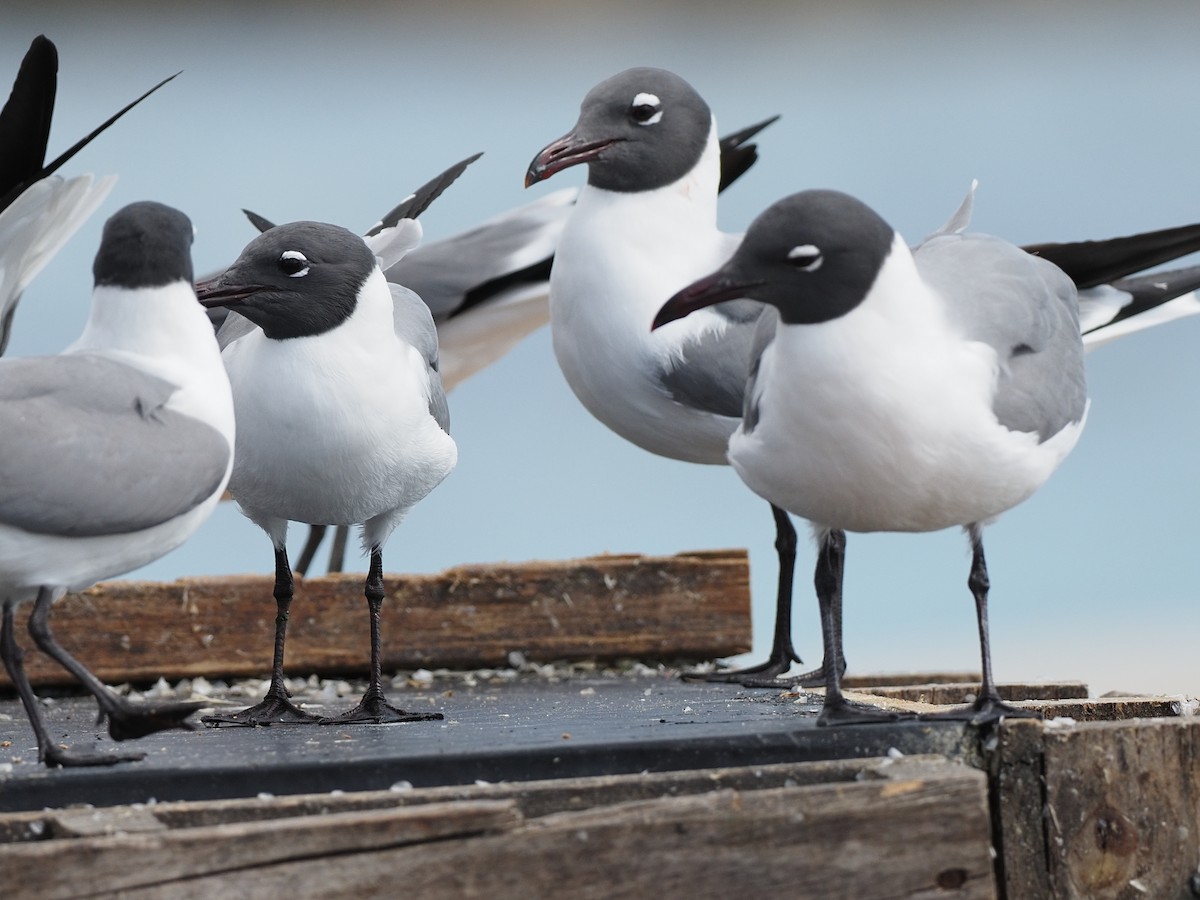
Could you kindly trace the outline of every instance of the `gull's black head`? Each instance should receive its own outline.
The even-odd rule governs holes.
[[[776,306],[783,322],[790,324],[815,324],[832,320],[852,311],[867,296],[892,248],[895,232],[878,214],[860,201],[844,193],[826,190],[811,190],[789,196],[768,208],[752,223],[734,256],[720,270],[684,288],[664,304],[653,323],[655,328],[707,306],[730,299],[746,297]]]
[[[693,169],[703,154],[712,124],[712,114],[707,104],[685,80],[667,70],[635,67],[601,82],[585,96],[577,123],[569,133],[547,146],[533,159],[526,176],[527,187],[565,168],[587,162],[589,184],[602,189],[623,192],[649,191],[672,184]]]
[[[108,219],[104,225],[100,247],[94,261],[93,270],[95,285],[123,288],[143,288],[164,286],[182,280],[190,283],[193,278],[191,253],[194,231],[190,219],[180,211],[157,202],[145,201],[127,205]]]
[[[205,307],[223,306],[236,311],[260,326],[267,337],[278,340],[321,334],[340,325],[354,312],[359,292],[376,267],[376,259],[361,237],[339,226],[313,222],[298,222],[274,227],[253,240],[224,274],[196,286],[197,296]]]

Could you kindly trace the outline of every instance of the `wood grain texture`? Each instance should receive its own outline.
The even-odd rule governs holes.
[[[1048,730],[1044,737],[1045,797],[1052,814],[1047,817],[1047,848],[1051,889],[1053,897],[1110,900],[1129,898],[1194,898],[1192,880],[1200,864],[1200,719],[1091,724],[1075,728]]]
[[[614,555],[567,561],[463,566],[433,575],[385,575],[386,598],[383,608],[383,666],[387,669],[504,666],[511,650],[538,661],[582,659],[707,660],[750,650],[749,569],[745,551],[729,550],[656,557]],[[65,599],[54,608],[51,624],[59,641],[106,682],[150,681],[202,675],[208,678],[262,676],[269,671],[275,612],[270,576],[230,576],[186,579],[171,583],[109,582]],[[360,673],[367,669],[369,624],[361,574],[298,579],[288,633],[287,670],[299,674]],[[72,684],[70,678],[47,658],[29,648],[26,665],[34,684]],[[0,672],[0,687],[11,684]]]
[[[345,853],[360,854],[405,844],[422,843],[512,828],[520,819],[512,802],[486,801],[363,811],[167,831],[138,830],[69,841],[24,843],[1,848],[0,895],[7,897],[66,898],[131,891],[131,895],[172,896],[176,886],[217,881],[227,885],[227,892],[207,896],[247,896],[236,887],[243,871],[301,860],[333,858]],[[286,890],[275,896],[310,895],[302,884],[294,891]]]
[[[253,803],[179,804],[149,810],[169,831],[141,824],[135,833],[0,845],[0,880],[31,876],[39,897],[103,895],[115,890],[127,898],[380,896],[521,898],[722,897],[766,890],[793,896],[873,898],[995,897],[989,846],[986,776],[976,770],[930,756],[579,779],[521,785],[487,785],[361,796],[288,798]],[[78,814],[60,813],[72,820],[67,830],[78,833]],[[535,808],[545,813],[532,819],[523,810]],[[187,806],[200,818],[183,821]],[[380,808],[353,808],[364,801]]]
[[[1000,729],[993,784],[1004,890],[1007,898],[1044,897],[1062,900],[1130,900],[1149,897],[1176,900],[1198,896],[1193,882],[1200,864],[1200,720],[1193,718],[1084,722],[1072,726],[1046,727],[1037,721],[1007,721]]]

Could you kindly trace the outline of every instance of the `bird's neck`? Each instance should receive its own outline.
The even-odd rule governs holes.
[[[160,377],[181,387],[171,404],[183,411],[209,422],[229,435],[233,433],[232,404],[228,389],[228,383],[211,323],[198,302],[191,284],[182,281],[168,285],[151,288],[129,289],[99,286],[94,289],[90,314],[83,333],[64,353],[94,353],[115,359]]]
[[[206,362],[214,345],[211,324],[197,300],[190,284],[182,281],[164,286],[134,289],[99,286],[94,289],[89,317],[83,333],[66,351],[114,352],[136,356],[178,358],[197,357]]]
[[[581,189],[577,203],[580,212],[618,210],[653,210],[652,222],[659,227],[670,227],[673,219],[683,227],[715,230],[717,218],[717,200],[720,177],[720,151],[714,117],[705,149],[699,160],[691,170],[671,184],[651,190],[639,191],[612,191],[587,184]]]

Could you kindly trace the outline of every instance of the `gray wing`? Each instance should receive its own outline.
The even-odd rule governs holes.
[[[216,430],[195,419],[163,408],[177,386],[114,361],[86,353],[0,361],[0,522],[34,533],[84,537],[136,532],[170,520],[201,503],[220,487],[232,452],[225,438]]]
[[[726,319],[725,328],[706,332],[697,339],[683,345],[680,358],[660,370],[659,379],[672,398],[678,402],[696,409],[733,418],[742,417],[746,386],[754,356],[756,327],[763,310],[763,304],[748,300],[732,300],[717,305],[711,308]]]
[[[750,371],[745,390],[742,418],[742,431],[748,435],[756,428],[760,418],[760,396],[757,390],[757,380],[762,356],[768,346],[774,339],[780,319],[777,308],[768,305],[758,318],[752,343]]]
[[[997,351],[1001,367],[993,407],[999,421],[1012,430],[1037,433],[1043,442],[1083,416],[1086,406],[1086,386],[1076,293],[1073,283],[1060,269],[1002,240],[978,234],[956,235],[942,234],[919,246],[914,254],[920,274],[947,300],[948,316],[966,337],[989,344]],[[977,278],[979,271],[988,271],[989,278]]]
[[[224,315],[219,323],[216,336],[219,347],[222,351],[233,342],[256,330],[258,326],[242,315],[232,310],[223,310]],[[215,319],[213,324],[218,324]],[[212,314],[209,319],[213,319]]]
[[[431,310],[435,319],[441,321],[472,306],[473,295],[498,282],[504,286],[527,271],[543,265],[547,272],[532,271],[530,277],[548,278],[549,259],[553,255],[576,193],[574,189],[554,193],[489,220],[465,232],[440,240],[428,242],[414,249],[384,273],[389,282],[401,284],[414,290]]]
[[[747,385],[752,363],[756,360],[755,350],[757,325],[765,304],[746,299],[725,301],[710,308],[724,320],[724,328],[704,333],[700,338],[683,345],[680,358],[658,372],[660,381],[675,401],[696,409],[736,419],[742,417]],[[713,262],[722,263],[733,254],[741,242],[742,235],[727,234],[722,237],[724,244],[723,257]]]
[[[429,411],[442,429],[449,434],[449,410],[439,368],[437,331],[430,310],[415,292],[396,284],[389,284],[393,300],[393,316],[395,333],[418,350],[427,363],[430,386]]]

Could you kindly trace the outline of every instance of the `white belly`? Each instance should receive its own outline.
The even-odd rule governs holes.
[[[557,361],[571,389],[591,414],[622,437],[657,455],[699,463],[724,464],[727,441],[740,420],[695,409],[674,400],[658,378],[683,332],[711,328],[717,314],[707,309],[652,333],[649,327],[660,306],[676,291],[719,266],[731,252],[727,238],[701,216],[697,218],[684,203],[677,211],[674,228],[662,226],[663,217],[671,212],[653,196],[614,195],[585,189],[558,246],[551,281],[550,311],[553,345]]]
[[[449,473],[457,459],[454,443],[428,414],[428,396],[412,386],[420,383],[423,363],[414,349],[396,342],[395,358],[375,366],[366,355],[322,353],[322,345],[331,335],[272,343],[258,332],[230,346],[225,352],[239,426],[230,490],[244,511],[260,525],[268,517],[314,524],[356,524],[393,511],[403,511],[419,501]],[[406,363],[407,376],[396,363]]]
[[[29,599],[43,586],[61,587],[71,591],[81,590],[98,581],[118,576],[150,563],[183,544],[211,514],[223,490],[223,486],[202,504],[180,517],[134,534],[74,538],[32,534],[0,524],[0,572],[4,573],[0,583],[0,598]]]
[[[781,330],[763,357],[758,385],[761,418],[749,433],[739,430],[729,442],[730,461],[749,487],[772,502],[820,526],[855,531],[928,531],[989,520],[1026,499],[1045,481],[1078,440],[1084,422],[1071,425],[1041,444],[1036,434],[1012,432],[997,421],[991,403],[995,380],[995,353],[979,343],[931,342],[916,349],[885,329],[872,347],[873,365],[851,373],[845,362],[865,353],[858,321],[854,343],[844,340],[852,314],[829,324]]]

